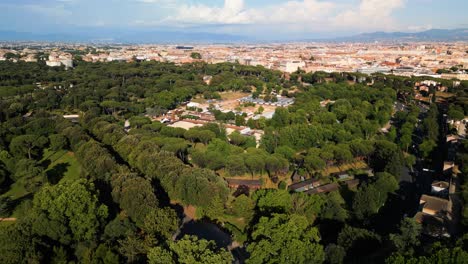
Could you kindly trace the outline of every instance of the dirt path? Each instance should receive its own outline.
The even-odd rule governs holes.
[[[15,221],[18,219],[16,218],[0,218],[0,222],[4,222],[2,221],[9,222]]]

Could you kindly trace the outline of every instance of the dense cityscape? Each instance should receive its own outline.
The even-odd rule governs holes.
[[[192,63],[201,61],[212,64],[227,62],[253,66],[262,66],[269,69],[292,73],[300,69],[306,72],[314,72],[318,71],[333,72],[391,73],[402,76],[429,76],[447,79],[455,78],[464,80],[468,78],[463,70],[468,62],[468,47],[466,42],[444,43],[437,42],[427,43],[421,42],[398,44],[378,43],[347,43],[335,44],[313,43],[261,45],[182,45],[123,45],[115,46],[103,45],[97,46],[70,44],[49,44],[45,47],[39,43],[4,43],[0,53],[0,61],[8,60],[17,61],[36,62],[44,59],[49,66],[63,66],[72,67],[72,58],[78,56],[81,60],[89,62],[136,61],[149,61],[168,62],[177,64]],[[48,57],[37,55],[48,53]]]

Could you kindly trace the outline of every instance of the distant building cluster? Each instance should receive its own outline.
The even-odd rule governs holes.
[[[249,96],[238,99],[239,102],[244,103],[253,103],[261,105],[270,105],[280,107],[286,107],[291,105],[294,103],[294,99],[292,98],[283,97],[279,95],[276,96],[274,100],[268,101],[263,100],[265,99],[259,98],[255,98],[254,99],[252,95],[249,95]]]
[[[65,66],[67,68],[72,68],[73,66],[73,58],[71,54],[67,53],[63,53],[53,52],[48,56],[48,60],[46,61],[46,65],[53,67]]]
[[[180,45],[107,45],[47,44],[27,43],[12,45],[8,48],[0,49],[0,60],[11,60],[38,61],[36,55],[39,51],[50,54],[49,58],[38,58],[47,61],[47,65],[71,67],[72,54],[66,52],[72,50],[80,52],[80,58],[87,62],[136,61],[154,61],[169,62],[180,64],[202,61],[210,63],[236,62],[245,65],[258,66],[290,73],[300,70],[307,72],[323,71],[328,72],[359,72],[365,74],[381,73],[408,76],[431,76],[449,79],[456,78],[462,80],[468,80],[468,75],[463,69],[468,69],[468,44],[463,42],[449,43],[437,43],[406,43],[402,44],[384,43],[303,43],[287,44],[201,45],[192,46]],[[450,71],[436,72],[441,69],[451,69]],[[194,52],[201,56],[192,56]],[[10,57],[11,53],[18,56]]]

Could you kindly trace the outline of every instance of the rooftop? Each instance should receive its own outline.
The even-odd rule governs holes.
[[[449,208],[449,202],[448,200],[432,196],[426,195],[422,195],[420,199],[420,205],[422,205],[423,213],[431,214],[432,215],[438,215],[442,213],[447,212]]]
[[[331,183],[329,184],[323,185],[312,189],[305,192],[305,193],[309,194],[326,193],[334,191],[339,189],[339,184],[337,183]]]

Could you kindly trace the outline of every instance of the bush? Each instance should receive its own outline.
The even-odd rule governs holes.
[[[286,182],[282,181],[280,181],[278,185],[278,188],[282,190],[286,190],[287,186]]]

